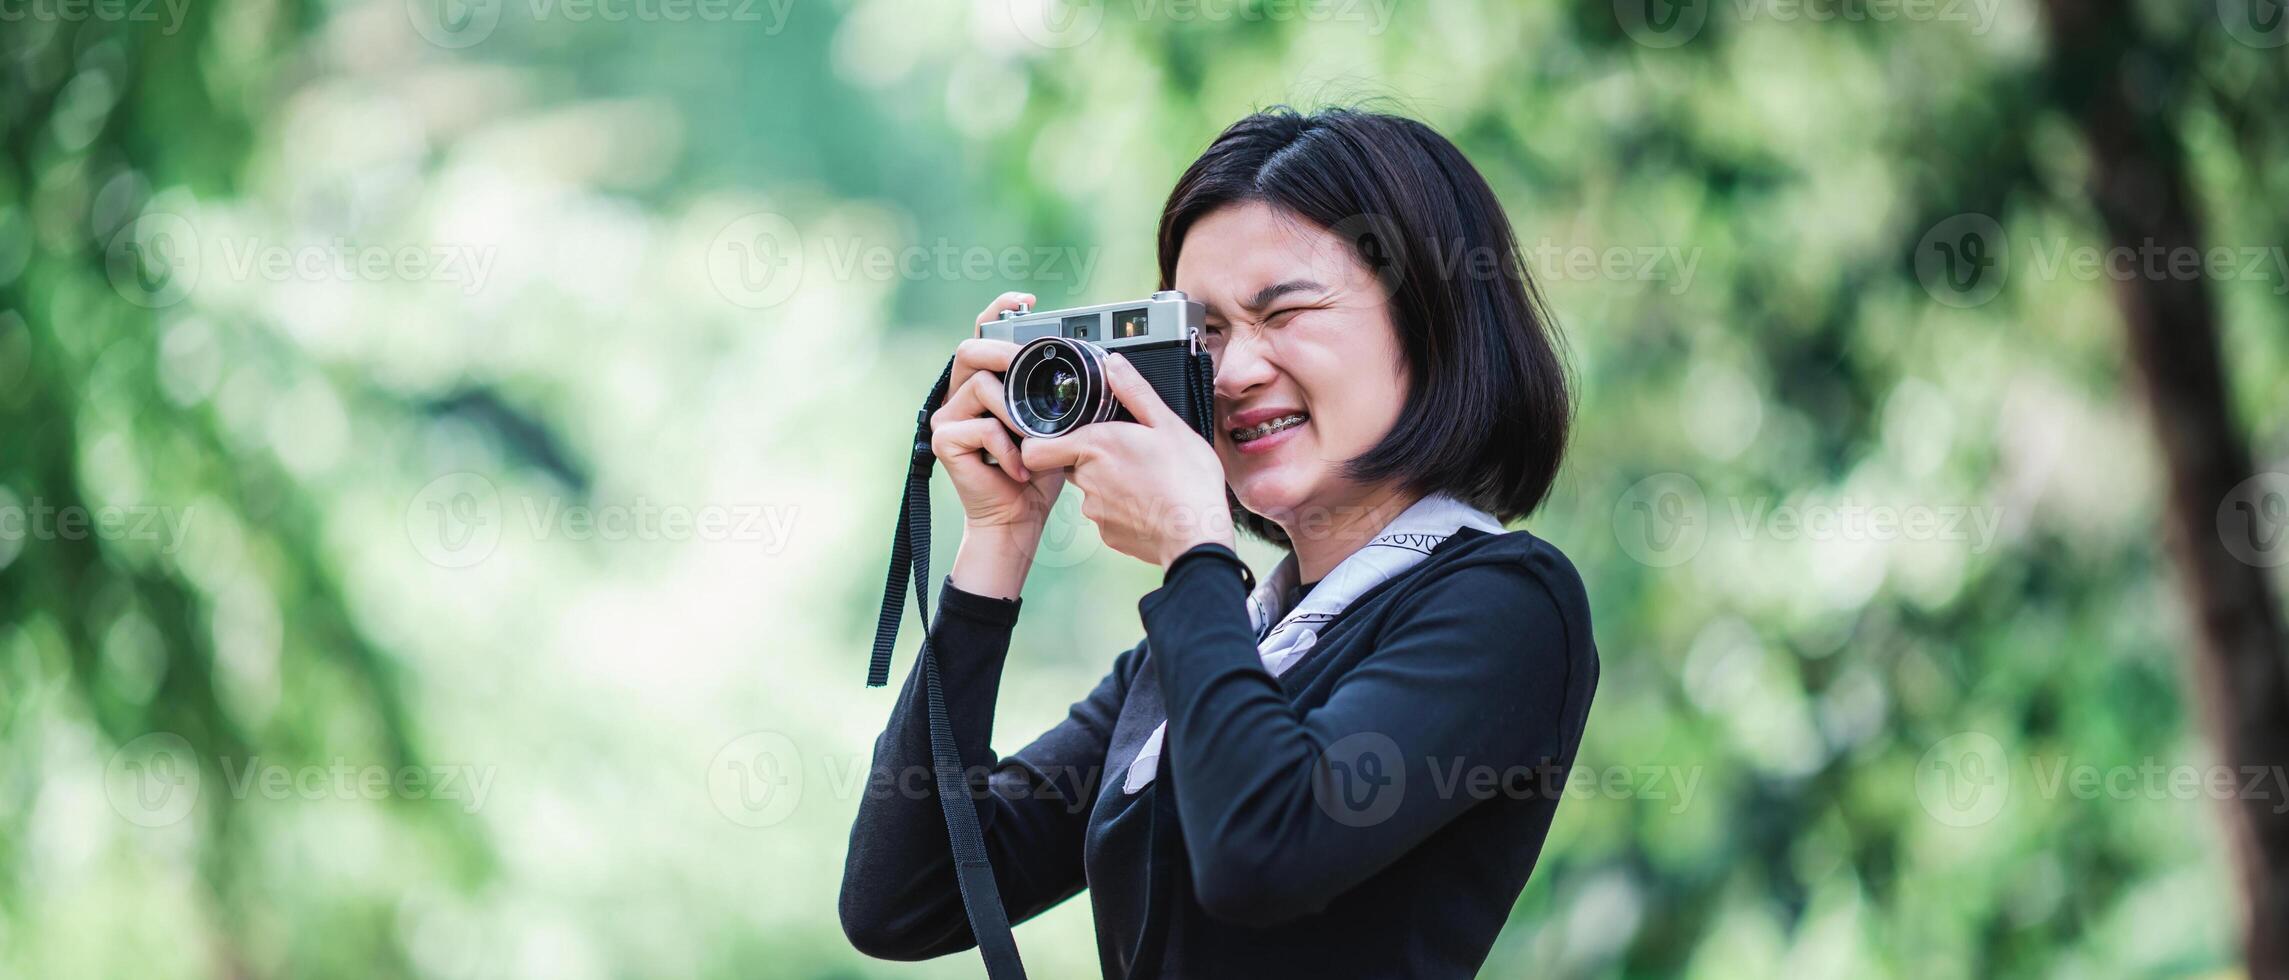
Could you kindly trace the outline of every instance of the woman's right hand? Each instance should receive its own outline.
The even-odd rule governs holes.
[[[957,347],[946,399],[932,417],[932,451],[953,482],[965,513],[965,542],[971,535],[991,535],[1003,544],[1024,551],[1026,565],[1066,478],[1063,469],[1037,474],[1024,468],[1005,406],[1001,376],[1020,346],[1011,342],[973,337]],[[1010,292],[1002,294],[977,317],[979,327],[997,318],[1000,313],[1035,301],[1030,293]]]

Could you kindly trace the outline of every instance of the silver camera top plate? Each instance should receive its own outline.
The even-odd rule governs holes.
[[[1044,337],[1062,337],[1085,341],[1109,349],[1152,343],[1184,343],[1196,349],[1205,318],[1205,307],[1180,291],[1166,290],[1140,301],[1110,303],[1037,312],[1026,308],[1002,312],[999,318],[980,326],[978,336],[1023,344]]]

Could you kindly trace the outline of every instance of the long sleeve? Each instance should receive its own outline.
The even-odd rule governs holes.
[[[1122,655],[1106,678],[1057,725],[1012,756],[999,759],[989,745],[998,686],[1019,603],[969,593],[944,585],[930,638],[963,766],[974,787],[981,772],[989,792],[978,798],[978,816],[1003,902],[1013,922],[1023,921],[1077,893],[1083,886],[1083,836],[1109,739],[1133,669],[1134,651]],[[925,959],[976,945],[961,903],[948,837],[936,791],[924,685],[918,659],[876,744],[871,774],[852,829],[840,900],[840,918],[851,943],[867,955],[892,959]]]
[[[1573,663],[1564,619],[1548,587],[1521,564],[1491,563],[1459,569],[1394,613],[1377,646],[1344,675],[1321,706],[1300,712],[1258,660],[1239,577],[1215,561],[1195,561],[1173,568],[1166,584],[1139,604],[1169,715],[1162,779],[1171,781],[1198,900],[1211,916],[1245,925],[1270,926],[1312,913],[1396,860],[1479,800],[1468,773],[1525,773],[1570,750],[1565,713]]]

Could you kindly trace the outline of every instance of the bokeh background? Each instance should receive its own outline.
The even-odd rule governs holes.
[[[2289,558],[2289,291],[2283,11],[2276,0],[2040,6],[2019,0],[1914,3],[1069,0],[10,0],[0,24],[0,974],[29,977],[952,977],[978,974],[970,954],[919,965],[866,961],[841,938],[833,898],[869,752],[892,695],[860,686],[915,403],[978,309],[1005,288],[1068,306],[1152,289],[1152,230],[1167,187],[1217,130],[1257,106],[1359,104],[1418,115],[1458,141],[1499,192],[1568,341],[1581,418],[1555,498],[1522,526],[1560,545],[1586,577],[1605,669],[1575,784],[1486,975],[2242,975],[2283,920],[2243,872],[2280,860],[2283,742],[2213,740],[2265,728],[2281,655],[2274,567]],[[994,730],[1005,751],[1056,721],[1140,632],[1133,604],[1156,573],[1103,547],[1067,493],[1032,579]],[[1017,930],[1036,976],[1091,975],[1096,964],[1085,896]],[[2151,226],[2205,258],[2188,274],[2121,256],[2125,232]],[[2255,622],[2239,685],[2198,682],[2235,649],[2197,608]],[[2239,447],[2219,467],[2176,478],[2184,445]],[[941,483],[938,552],[951,555],[957,510]],[[2157,368],[2208,351],[2216,377]],[[2153,412],[2176,396],[2217,411]]]

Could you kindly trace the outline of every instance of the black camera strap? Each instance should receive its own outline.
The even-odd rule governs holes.
[[[870,688],[885,685],[910,579],[924,635],[918,658],[924,681],[936,788],[947,826],[961,898],[977,945],[991,980],[1023,980],[1025,975],[989,860],[970,787],[957,749],[928,632],[931,624],[928,596],[930,534],[929,481],[934,464],[931,416],[947,396],[953,364],[950,360],[919,411],[867,681]]]

